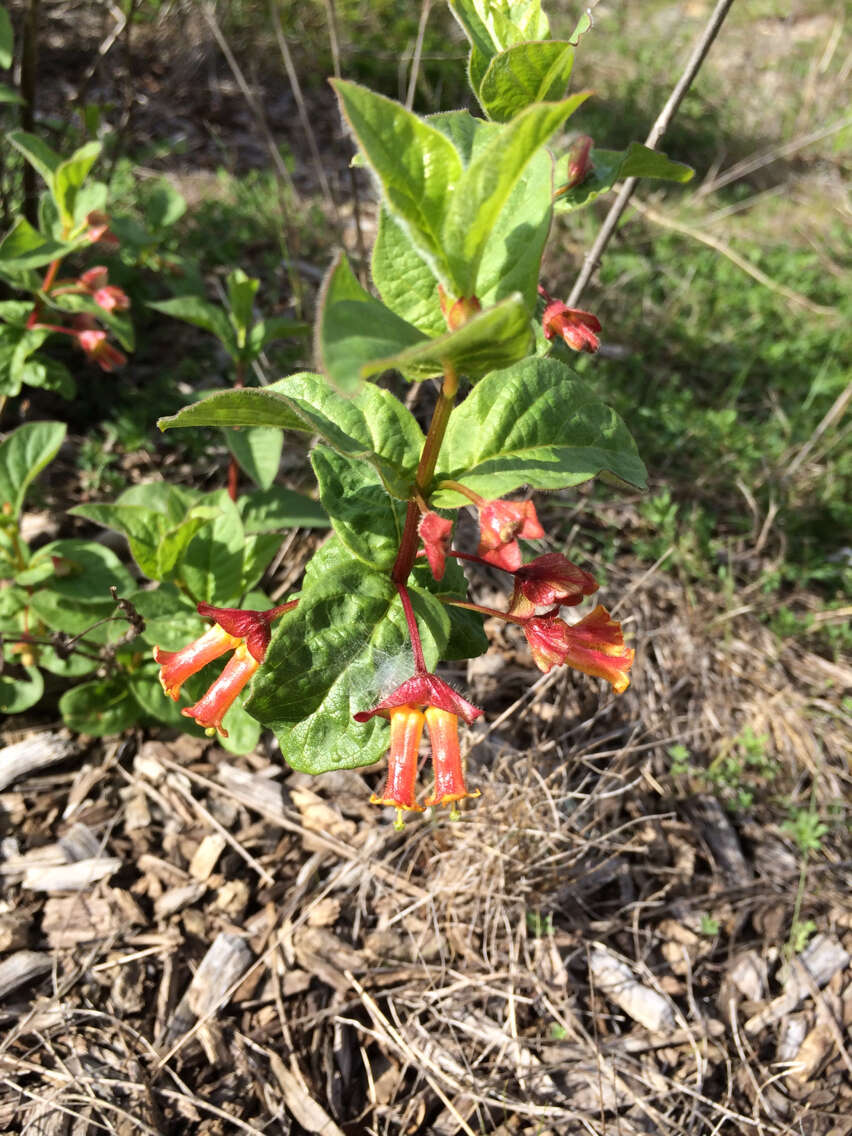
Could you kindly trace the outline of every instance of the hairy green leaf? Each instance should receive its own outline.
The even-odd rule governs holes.
[[[245,473],[262,489],[269,489],[278,472],[283,445],[283,435],[280,430],[266,427],[250,427],[237,430],[224,428],[225,439],[229,450]]]
[[[320,376],[301,372],[260,389],[245,389],[215,394],[167,418],[160,419],[158,424],[163,430],[178,426],[275,426],[317,434],[333,449],[342,454],[368,462],[376,469],[389,492],[406,500],[424,441],[422,432],[410,412],[392,394],[368,383],[353,398],[346,398],[336,391]]]
[[[563,96],[568,85],[573,67],[574,51],[570,43],[563,41],[527,41],[511,47],[493,56],[484,75],[478,91],[478,99],[489,118],[499,122],[507,122],[532,104],[558,100]]]
[[[101,144],[95,140],[77,149],[68,159],[61,161],[54,171],[52,182],[52,192],[63,223],[69,230],[79,214],[76,207],[78,195],[94,163],[101,153]]]
[[[187,295],[160,301],[152,301],[147,304],[151,308],[198,327],[211,333],[217,338],[231,357],[237,359],[239,352],[235,332],[225,312],[219,307],[196,295]]]
[[[284,529],[297,527],[314,528],[327,528],[329,524],[328,516],[319,502],[303,494],[278,486],[267,489],[241,494],[237,502],[246,533],[278,532]]]
[[[437,130],[399,104],[354,83],[338,79],[331,81],[340,101],[342,111],[368,164],[378,179],[387,207],[407,228],[413,242],[433,266],[437,276],[446,286],[451,284],[441,233],[444,214],[462,173],[461,159],[452,143]]]
[[[118,734],[133,724],[139,717],[139,706],[130,691],[126,676],[117,675],[112,677],[81,684],[64,693],[59,702],[59,708],[65,723],[71,730],[96,736],[104,736]]]
[[[590,394],[587,385],[576,379],[568,368],[553,359],[530,358],[482,381],[452,415],[440,456],[438,478],[451,478],[486,498],[497,498],[525,484],[538,489],[558,489],[576,485],[606,471],[625,482],[643,489],[645,482],[645,470],[627,428],[617,414]],[[442,489],[432,499],[437,506],[452,507],[467,503],[464,497]]]
[[[321,501],[339,538],[352,554],[378,570],[390,569],[396,557],[405,521],[406,505],[388,495],[373,467],[359,460],[346,457],[319,445],[310,456],[318,482]]]

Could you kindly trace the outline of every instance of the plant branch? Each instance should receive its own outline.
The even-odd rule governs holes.
[[[654,149],[667,129],[707,55],[732,5],[735,0],[719,0],[691,54],[682,73],[669,98],[650,131],[645,144]],[[624,183],[604,222],[596,240],[585,258],[584,263],[567,301],[567,306],[575,308],[592,275],[599,265],[604,252],[635,189],[638,178],[627,178]]]

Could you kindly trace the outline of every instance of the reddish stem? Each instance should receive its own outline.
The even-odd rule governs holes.
[[[287,612],[296,608],[300,601],[297,599],[280,605],[264,613],[270,620],[274,619]]]
[[[394,581],[401,601],[411,639],[415,665],[415,673],[420,674],[426,674],[427,670],[423,653],[419,630],[408,591],[404,583]]]
[[[527,620],[493,608],[468,602],[449,600],[438,597],[448,606],[453,606],[474,611],[489,617],[495,617],[523,626]]]
[[[404,529],[397,557],[390,575],[395,584],[405,583],[415,562],[419,538],[417,532],[420,516],[417,498],[425,495],[433,478],[440,450],[458,389],[458,377],[452,365],[444,364],[444,379],[415,476],[415,483],[411,499],[408,504]]]
[[[447,479],[439,482],[438,488],[454,491],[464,496],[479,508],[484,506],[487,502],[482,497],[466,487],[455,481]]]
[[[57,258],[49,264],[42,282],[41,289],[42,292],[48,292],[55,280],[59,268],[61,264],[61,258]],[[41,310],[41,303],[37,299],[34,306],[27,321],[27,328],[30,329],[34,328],[38,320]],[[57,328],[51,328],[51,330],[61,330]]]

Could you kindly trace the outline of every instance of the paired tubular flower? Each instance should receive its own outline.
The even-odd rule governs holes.
[[[98,327],[90,316],[80,315],[74,320],[74,334],[79,345],[89,360],[97,363],[104,372],[111,372],[124,365],[127,361],[126,356],[108,341],[107,333]]]
[[[160,682],[166,695],[177,702],[183,682],[208,664],[230,651],[234,652],[221,674],[196,704],[181,711],[182,715],[193,719],[211,735],[216,731],[227,738],[228,733],[222,725],[222,719],[263,661],[271,636],[271,621],[295,604],[291,602],[266,611],[258,611],[216,607],[202,602],[196,607],[200,615],[214,619],[216,623],[201,636],[179,651],[169,652],[155,646],[153,650],[154,659],[160,666]]]
[[[560,553],[549,553],[540,556],[515,570],[515,583],[509,613],[522,618],[533,615],[535,607],[573,606],[581,602],[583,598],[598,590],[598,584],[590,574],[574,564]]]
[[[566,664],[586,674],[604,679],[610,683],[616,693],[622,693],[629,686],[628,672],[634,661],[634,650],[625,645],[620,623],[612,618],[603,606],[599,605],[575,625],[570,625],[552,613],[541,616],[533,616],[523,621],[522,626],[535,662],[539,669],[546,673],[556,665]]]
[[[396,828],[402,828],[404,811],[423,811],[414,798],[418,751],[424,723],[429,731],[435,776],[434,793],[425,801],[426,806],[451,805],[451,820],[459,817],[457,803],[464,798],[480,796],[478,791],[469,792],[466,785],[464,765],[460,752],[458,733],[458,717],[470,724],[483,712],[465,700],[445,682],[432,673],[418,673],[399,686],[373,708],[353,715],[356,721],[365,722],[378,715],[390,719],[391,737],[386,784],[381,794],[374,794],[370,803],[394,806],[397,810]]]
[[[497,500],[480,503],[479,507],[480,539],[478,554],[484,560],[506,571],[514,572],[521,567],[521,551],[517,538],[538,539],[545,535],[532,501],[514,502]]]
[[[446,558],[449,549],[453,523],[432,511],[427,511],[421,518],[418,528],[418,533],[423,544],[428,562],[434,578],[438,582],[444,577]]]
[[[566,304],[557,300],[551,300],[543,313],[542,324],[545,337],[549,340],[558,335],[572,350],[596,353],[601,345],[598,334],[601,330],[600,320],[593,314],[583,310],[569,308]]]
[[[108,269],[103,266],[95,266],[80,275],[78,283],[82,290],[92,296],[96,304],[106,311],[127,311],[130,307],[130,299],[122,289],[108,283]]]

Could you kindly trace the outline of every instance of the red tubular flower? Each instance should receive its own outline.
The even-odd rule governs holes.
[[[130,299],[122,290],[116,286],[108,284],[108,269],[103,266],[96,266],[83,273],[79,278],[78,283],[83,290],[91,295],[97,304],[106,311],[124,311],[130,309]]]
[[[435,777],[434,793],[425,802],[427,806],[452,805],[451,819],[457,819],[460,815],[456,806],[458,801],[479,796],[479,790],[471,793],[467,790],[464,767],[460,753],[457,716],[437,707],[426,708],[425,715],[429,733]]]
[[[401,814],[406,811],[422,811],[422,807],[417,804],[414,797],[419,746],[425,718],[421,711],[408,704],[390,709],[391,736],[386,785],[381,794],[372,794],[371,804],[388,805],[397,808],[397,820],[395,825],[399,830],[403,827]]]
[[[486,502],[479,508],[480,540],[478,555],[487,561],[505,570],[515,572],[521,565],[521,550],[516,538],[535,539],[544,537],[544,531],[540,524],[532,501],[514,502],[497,500]]]
[[[573,606],[581,602],[584,596],[592,595],[599,587],[591,575],[578,567],[560,553],[543,554],[516,570],[514,591],[508,613],[522,618],[533,613],[536,606]]]
[[[419,808],[414,801],[414,781],[416,774],[417,754],[424,718],[420,708],[426,708],[425,717],[429,730],[435,770],[435,790],[426,805],[456,804],[461,799],[479,795],[467,792],[458,741],[458,717],[470,724],[482,713],[434,674],[419,673],[408,679],[370,710],[358,712],[353,716],[357,722],[365,722],[378,715],[391,720],[391,743],[387,781],[383,794],[371,798],[372,803],[393,805],[398,811],[396,826],[402,827],[401,812]],[[458,816],[455,806],[451,813],[451,820]]]
[[[234,654],[219,677],[195,705],[181,710],[184,716],[194,718],[198,725],[227,737],[227,732],[221,725],[223,717],[263,661],[271,636],[271,620],[295,605],[294,601],[266,611],[245,610],[215,607],[205,603],[197,605],[198,613],[216,620],[213,627],[187,646],[176,652],[169,652],[155,646],[153,652],[154,660],[160,664],[160,681],[165,694],[177,702],[182,684],[210,662],[232,650]]]
[[[553,615],[534,616],[524,622],[523,628],[537,667],[547,674],[555,665],[566,664],[586,674],[602,678],[611,683],[616,693],[622,693],[629,686],[628,672],[634,660],[634,650],[625,646],[621,625],[611,617],[603,606],[598,605],[594,610],[573,626]]]
[[[155,645],[152,656],[160,666],[160,682],[165,694],[174,701],[178,700],[181,687],[188,678],[202,669],[208,663],[237,648],[241,644],[241,639],[230,634],[217,624],[187,646],[176,652],[165,651]]]
[[[453,526],[451,521],[440,516],[436,513],[430,511],[424,514],[419,522],[418,533],[424,546],[428,562],[434,578],[438,581],[442,580],[445,570],[445,562]]]
[[[209,731],[216,731],[224,737],[228,737],[228,732],[222,725],[222,719],[238,696],[260,666],[258,660],[253,657],[245,643],[238,642],[234,653],[221,674],[202,697],[194,706],[185,708],[180,712],[184,716],[194,719],[199,726]]]
[[[597,352],[601,343],[597,333],[601,331],[601,324],[595,315],[586,311],[570,308],[561,301],[551,301],[543,312],[542,323],[545,337],[549,340],[558,335],[571,349],[593,353]]]
[[[74,326],[77,342],[90,360],[97,363],[104,372],[111,372],[127,362],[126,356],[120,351],[107,341],[107,333],[97,327],[94,320],[89,315],[78,315],[74,321]]]

